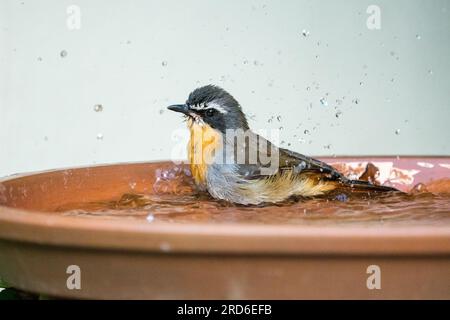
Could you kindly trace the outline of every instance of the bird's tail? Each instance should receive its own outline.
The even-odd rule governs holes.
[[[349,188],[351,192],[355,192],[357,193],[361,192],[368,193],[374,193],[395,192],[401,192],[397,189],[392,187],[373,184],[367,181],[357,180],[346,180],[345,185]]]

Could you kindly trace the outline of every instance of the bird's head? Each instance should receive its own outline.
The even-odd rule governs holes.
[[[189,96],[185,104],[173,105],[169,106],[168,109],[174,111],[182,113],[193,121],[199,124],[206,124],[215,129],[224,133],[229,129],[237,129],[248,130],[249,128],[246,118],[239,104],[234,97],[220,87],[212,85],[208,85],[194,90]]]

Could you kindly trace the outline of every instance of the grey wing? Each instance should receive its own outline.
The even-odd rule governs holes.
[[[240,140],[245,141],[245,145],[239,149],[236,148],[243,145],[231,140],[226,143],[234,146],[235,158],[235,164],[237,168],[237,172],[243,179],[257,179],[261,177],[267,177],[268,173],[273,170],[273,174],[277,173],[279,165],[279,153],[280,149],[263,137],[249,130],[244,133],[245,137]],[[241,160],[236,161],[238,157],[236,156],[240,151]],[[245,157],[245,162],[241,159]]]
[[[238,163],[238,172],[244,179],[258,179],[263,177],[267,177],[267,174],[262,174],[261,169],[268,167],[267,159],[271,158],[271,161],[277,161],[277,170],[272,174],[276,174],[285,170],[293,170],[297,173],[305,172],[321,174],[325,179],[345,181],[346,178],[329,165],[323,162],[286,149],[279,148],[263,137],[251,132],[245,150],[250,153],[258,155],[256,163],[252,162]],[[276,157],[272,157],[273,153],[276,153]],[[262,158],[266,161],[261,161]]]
[[[346,179],[344,176],[331,166],[321,161],[301,154],[296,152],[291,151],[287,149],[280,149],[280,170],[293,170],[299,173],[302,172],[314,172],[322,174],[329,179],[334,180],[340,180],[345,181]]]

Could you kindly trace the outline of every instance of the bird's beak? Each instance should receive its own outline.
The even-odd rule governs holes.
[[[182,113],[188,115],[189,115],[189,107],[185,104],[181,104],[177,105],[172,105],[167,107],[168,109],[173,111]]]

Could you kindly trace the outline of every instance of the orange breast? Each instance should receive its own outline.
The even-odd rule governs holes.
[[[212,163],[216,151],[221,145],[221,134],[207,124],[200,125],[191,120],[188,121],[188,126],[190,130],[190,140],[188,146],[188,158],[189,158],[192,175],[196,183],[203,186],[205,184],[208,165]]]

